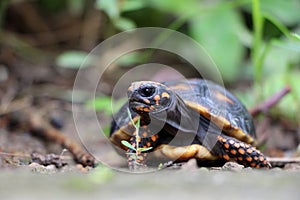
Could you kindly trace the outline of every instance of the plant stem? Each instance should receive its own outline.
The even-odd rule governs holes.
[[[255,83],[257,84],[261,83],[262,71],[262,65],[263,63],[261,59],[262,59],[260,55],[260,50],[262,46],[262,39],[263,29],[264,19],[261,14],[260,5],[260,0],[252,0],[252,7],[253,15],[252,15],[254,34],[254,43],[252,49],[252,62],[254,66],[254,75]]]
[[[139,116],[136,125],[135,123],[136,133],[136,156],[137,160],[140,152],[139,149],[139,141],[140,139],[139,134],[140,122],[140,118]]]
[[[4,23],[4,19],[5,13],[9,3],[9,0],[3,0],[1,1],[0,2],[0,31],[1,33],[4,24],[2,23]]]

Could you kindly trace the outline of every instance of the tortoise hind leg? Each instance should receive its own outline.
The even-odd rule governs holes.
[[[228,161],[228,160],[233,159],[238,163],[244,165],[245,167],[262,168],[270,168],[271,166],[269,162],[267,161],[265,156],[258,150],[254,147],[250,145],[240,141],[234,138],[222,136],[223,135],[219,135],[218,137],[217,135],[217,142],[214,148],[215,149],[221,149],[217,151],[219,156]]]

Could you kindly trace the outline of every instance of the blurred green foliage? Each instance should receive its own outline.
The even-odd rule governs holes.
[[[174,28],[190,36],[200,43],[207,50],[219,69],[225,82],[236,82],[245,79],[254,81],[254,86],[248,90],[240,94],[242,101],[249,107],[253,107],[263,100],[267,98],[287,85],[292,86],[292,92],[287,98],[280,102],[279,106],[275,110],[287,117],[296,121],[300,119],[297,115],[296,110],[300,109],[299,104],[300,100],[299,96],[300,74],[300,41],[299,37],[300,29],[300,1],[296,0],[287,1],[275,0],[237,0],[233,1],[221,0],[211,1],[189,0],[185,1],[177,0],[152,0],[146,1],[130,0],[115,2],[113,6],[118,6],[118,16],[126,16],[140,27],[149,25],[149,15],[154,14],[153,19],[165,19],[151,23],[152,26],[160,26],[170,28]],[[110,9],[99,6],[111,18]]]
[[[252,107],[287,85],[291,85],[292,91],[287,100],[283,100],[278,107],[284,116],[292,117],[299,121],[296,111],[300,109],[299,98],[300,74],[300,23],[300,0],[285,1],[281,0],[216,0],[212,1],[206,0],[96,0],[36,0],[37,4],[43,10],[50,12],[55,12],[63,10],[67,10],[80,16],[91,6],[95,9],[103,11],[109,22],[114,28],[113,32],[109,29],[109,35],[122,31],[138,27],[152,26],[169,28],[180,31],[194,39],[206,49],[218,67],[226,83],[238,83],[245,80],[254,82],[253,87],[242,92],[240,97],[248,107]],[[82,58],[73,53],[65,53],[56,60],[62,66],[66,66],[66,62],[78,67]],[[133,63],[138,57],[133,56],[121,62]],[[0,14],[4,14],[6,5],[1,1]]]

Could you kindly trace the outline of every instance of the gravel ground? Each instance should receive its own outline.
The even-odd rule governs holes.
[[[204,168],[189,170],[184,169],[176,170],[166,169],[155,173],[141,174],[130,174],[118,172],[103,168],[99,171],[96,170],[89,173],[77,173],[73,172],[55,173],[50,176],[28,170],[3,171],[0,175],[0,193],[1,199],[68,199],[135,199],[185,199],[189,198],[206,199],[296,199],[300,199],[300,172],[278,170],[274,169],[269,171],[243,170],[238,172],[208,170]]]

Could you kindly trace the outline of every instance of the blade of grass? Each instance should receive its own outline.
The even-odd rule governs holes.
[[[125,146],[135,151],[136,150],[130,143],[125,140],[122,140],[121,143]]]

